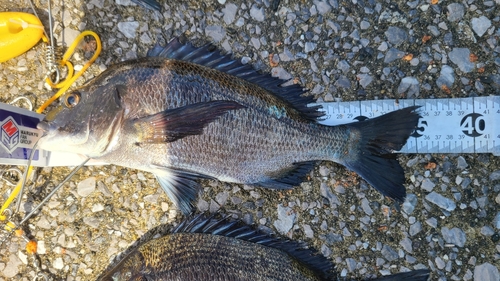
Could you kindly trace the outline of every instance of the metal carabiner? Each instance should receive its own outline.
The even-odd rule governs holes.
[[[10,169],[1,170],[0,173],[0,180],[3,180],[7,185],[12,186],[16,186],[21,178],[22,176],[22,171],[17,168],[8,168]],[[4,177],[4,174],[8,172],[16,172],[18,175],[19,176],[17,182],[12,182],[11,179]]]

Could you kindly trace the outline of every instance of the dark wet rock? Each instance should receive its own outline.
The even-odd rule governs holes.
[[[351,83],[349,79],[345,76],[340,76],[338,80],[336,81],[334,85],[338,87],[345,88],[349,88],[351,87]]]
[[[494,218],[493,221],[493,225],[496,229],[500,229],[500,212],[498,212]]]

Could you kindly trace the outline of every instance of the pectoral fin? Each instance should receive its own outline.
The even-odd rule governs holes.
[[[161,142],[172,142],[187,136],[201,134],[205,126],[212,122],[218,117],[231,110],[240,109],[245,107],[234,101],[225,101],[220,100],[197,103],[173,109],[170,109],[153,115],[141,118],[133,121],[133,125],[136,129],[138,133],[138,142],[160,143]]]
[[[185,214],[190,214],[193,208],[193,202],[196,197],[200,187],[200,185],[197,181],[198,179],[209,178],[208,176],[187,171],[157,166],[156,170],[154,173],[163,190],[166,192],[170,200]]]

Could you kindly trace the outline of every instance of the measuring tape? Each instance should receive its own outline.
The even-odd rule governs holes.
[[[488,96],[486,97],[435,99],[397,100],[392,99],[384,100],[321,103],[326,114],[326,118],[319,123],[326,125],[336,125],[349,123],[379,116],[389,112],[414,105],[421,106],[418,111],[422,117],[419,121],[417,127],[405,145],[399,152],[404,153],[491,153],[496,156],[500,156],[500,96]]]

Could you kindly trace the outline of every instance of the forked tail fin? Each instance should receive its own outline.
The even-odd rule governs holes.
[[[355,134],[359,136],[358,141],[350,143],[349,156],[342,160],[342,164],[359,174],[363,178],[371,185],[382,193],[382,194],[400,202],[404,202],[406,195],[404,171],[397,160],[394,152],[401,149],[416,126],[420,115],[415,111],[418,107],[414,106],[391,112],[373,119],[348,124],[347,127]]]

